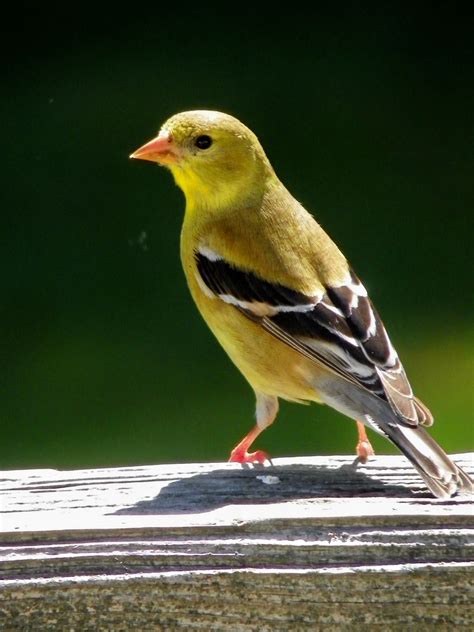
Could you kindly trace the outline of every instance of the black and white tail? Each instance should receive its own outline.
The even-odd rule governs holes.
[[[436,497],[446,499],[457,493],[473,493],[474,485],[470,476],[454,463],[432,437],[420,426],[405,426],[401,425],[385,428],[388,437],[401,451],[409,460],[420,474],[427,486]]]

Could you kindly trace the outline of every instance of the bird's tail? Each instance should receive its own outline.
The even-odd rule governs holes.
[[[399,425],[390,427],[390,431],[387,433],[389,438],[409,460],[417,470],[425,482],[427,486],[436,497],[445,499],[450,498],[455,492],[466,493],[472,493],[474,489],[474,484],[469,475],[453,462],[432,437],[420,426],[413,427]]]

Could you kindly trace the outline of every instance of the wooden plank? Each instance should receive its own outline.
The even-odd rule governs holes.
[[[384,456],[354,468],[350,457],[311,457],[275,460],[274,467],[243,468],[234,464],[187,464],[73,471],[36,470],[0,472],[0,615],[0,629],[136,630],[161,629],[219,630],[358,629],[371,625],[389,630],[416,624],[431,629],[474,625],[473,503],[463,495],[444,502],[431,497],[412,468],[401,456]],[[466,469],[473,472],[473,454],[452,457]]]

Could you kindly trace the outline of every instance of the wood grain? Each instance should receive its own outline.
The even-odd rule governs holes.
[[[474,626],[473,499],[461,495],[448,501],[433,500],[410,465],[400,456],[384,456],[355,468],[350,457],[311,457],[275,460],[274,466],[243,468],[235,464],[184,464],[73,471],[37,470],[0,472],[0,630],[51,630],[341,630],[409,628],[440,629]],[[466,469],[473,472],[473,454],[452,457]]]

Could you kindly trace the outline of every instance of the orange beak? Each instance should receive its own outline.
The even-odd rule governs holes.
[[[160,133],[158,136],[145,144],[131,154],[130,158],[150,161],[165,165],[176,162],[179,156],[179,153],[172,141],[171,135],[166,131]]]

